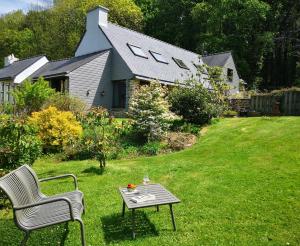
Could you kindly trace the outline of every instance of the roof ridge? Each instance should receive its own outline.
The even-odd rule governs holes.
[[[30,57],[19,59],[20,58],[16,58],[20,60],[18,60],[13,62],[12,64],[14,64],[14,63],[27,60],[39,57],[46,57],[46,55],[44,54],[39,54],[41,55],[37,55]]]
[[[95,55],[99,53],[99,54],[108,50],[110,49],[104,49],[106,50],[97,51],[90,53],[78,56],[69,57],[55,60],[51,60],[48,62],[55,62],[62,61],[66,61],[76,58],[78,58],[86,56],[90,56]]]
[[[202,55],[202,57],[205,57],[217,55],[229,53],[232,53],[232,50],[227,51],[219,52],[218,52],[205,55]]]
[[[152,39],[163,43],[174,47],[182,50],[196,55],[201,56],[200,54],[194,52],[183,48],[169,43],[153,37],[137,31],[130,29],[126,27],[121,26],[115,23],[109,22],[111,24],[124,29],[131,31],[144,36]]]
[[[69,57],[67,58],[58,59],[54,60],[50,60],[49,62],[55,62],[62,61],[66,61],[71,59],[75,57]]]

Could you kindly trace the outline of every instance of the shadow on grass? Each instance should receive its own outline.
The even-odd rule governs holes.
[[[91,167],[86,169],[81,172],[85,173],[90,174],[102,175],[104,172],[104,168],[100,168],[100,167],[98,168],[93,166]]]
[[[41,246],[48,245],[65,245],[65,241],[69,232],[68,227],[68,223],[62,224],[34,231],[30,235],[28,242],[27,240],[27,245],[37,245]],[[24,232],[17,228],[17,227],[12,219],[6,219],[0,218],[0,245],[8,245],[6,246],[15,245],[20,245],[20,244],[24,237]]]
[[[107,216],[101,218],[104,235],[104,240],[105,238],[106,243],[117,242],[127,240],[132,240],[132,220],[131,213],[127,213],[124,218],[119,214],[115,214]],[[137,210],[135,213],[135,227],[136,237],[139,238],[153,236],[158,236],[158,233],[154,225],[150,221],[147,216],[145,212]]]

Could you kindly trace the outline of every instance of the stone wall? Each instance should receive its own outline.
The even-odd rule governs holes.
[[[237,112],[241,113],[245,113],[250,111],[251,101],[251,99],[230,99],[229,102],[231,109]]]

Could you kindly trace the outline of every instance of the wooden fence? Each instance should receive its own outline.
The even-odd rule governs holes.
[[[251,99],[251,110],[258,112],[265,115],[293,115],[295,116],[300,115],[300,91],[287,91],[281,93],[283,94],[279,95],[260,95],[252,96]]]

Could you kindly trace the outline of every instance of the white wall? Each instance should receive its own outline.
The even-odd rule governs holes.
[[[102,29],[103,28],[107,28],[107,23],[105,26],[105,17],[107,21],[107,12],[106,12],[100,8],[97,8],[93,10],[89,12],[88,12],[86,20],[86,31],[75,53],[75,56],[79,56],[92,53],[99,51],[108,49],[112,48],[109,41],[107,39],[103,33],[100,29],[99,25],[101,24]]]
[[[230,94],[237,94],[235,93],[239,92],[239,81],[240,79],[236,69],[234,61],[232,57],[232,55],[227,61],[223,68],[224,77],[227,82],[230,86],[231,87],[230,92]],[[231,82],[227,80],[227,69],[229,68],[233,70],[233,80]]]
[[[45,56],[40,59],[24,70],[16,76],[13,82],[17,84],[20,84],[22,82],[44,65],[49,62],[47,58]]]

